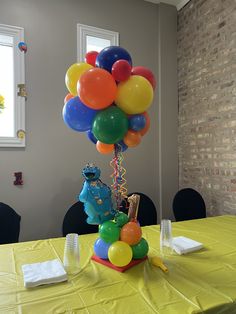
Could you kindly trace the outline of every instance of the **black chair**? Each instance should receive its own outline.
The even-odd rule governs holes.
[[[65,236],[69,233],[76,233],[81,235],[84,234],[94,233],[98,232],[98,226],[96,225],[91,225],[86,222],[87,216],[85,212],[84,211],[84,203],[78,201],[69,208],[63,220],[62,230],[63,236]]]
[[[177,192],[173,200],[172,207],[176,221],[180,221],[187,220],[205,218],[206,216],[206,208],[205,203],[202,197],[199,192],[191,188],[184,188]]]
[[[142,193],[138,192],[135,192],[128,194],[128,197],[132,195],[133,194],[137,194],[140,196],[140,200],[138,214],[137,219],[139,222],[140,226],[144,226],[157,224],[157,213],[156,208],[152,200],[146,195]],[[128,206],[127,202],[123,201],[122,201],[120,210],[126,213],[127,215],[128,211]]]
[[[19,241],[20,226],[21,216],[16,213],[15,210],[8,205],[4,203],[0,202],[0,244],[5,244],[14,243]]]

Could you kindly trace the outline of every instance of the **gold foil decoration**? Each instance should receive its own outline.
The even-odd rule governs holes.
[[[137,217],[138,213],[140,199],[140,195],[136,194],[133,194],[129,197],[128,198],[129,205],[128,216],[130,221],[137,221]]]

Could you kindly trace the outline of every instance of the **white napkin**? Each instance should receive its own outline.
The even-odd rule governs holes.
[[[53,259],[55,260],[51,260],[39,263],[29,264],[22,265],[22,269],[24,280],[24,287],[29,288],[44,284],[48,284],[60,282],[68,280],[67,279],[67,274],[63,267],[62,263],[57,259]]]
[[[185,254],[191,252],[201,249],[203,246],[203,244],[194,240],[188,238],[186,237],[180,236],[178,237],[174,237],[172,241],[172,244],[173,248],[176,252],[177,253],[181,255],[181,254]]]

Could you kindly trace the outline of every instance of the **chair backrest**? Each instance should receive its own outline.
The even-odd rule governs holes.
[[[98,226],[96,225],[91,225],[86,222],[87,216],[85,212],[84,211],[84,203],[78,201],[69,208],[64,217],[63,221],[62,230],[63,236],[65,236],[69,233],[85,234],[94,233],[98,232]]]
[[[191,188],[185,188],[177,192],[173,200],[172,207],[176,221],[188,220],[195,219],[205,218],[206,216],[206,208],[205,203],[200,193],[195,190]]]
[[[130,196],[133,194],[138,194],[140,197],[140,201],[139,205],[138,216],[137,218],[141,226],[152,225],[157,224],[157,213],[156,208],[152,200],[146,195],[142,193],[138,192],[132,192],[134,193],[129,193],[128,196]],[[121,210],[126,213],[129,211],[127,210],[129,209],[125,208],[125,202],[123,201],[121,206]]]
[[[20,226],[21,216],[16,213],[15,210],[8,205],[4,203],[0,202],[0,244],[5,244],[18,242],[19,240]]]

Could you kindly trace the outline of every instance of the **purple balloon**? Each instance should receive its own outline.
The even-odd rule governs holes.
[[[74,130],[79,132],[83,132],[91,129],[92,127],[93,121],[98,111],[99,110],[94,110],[84,105],[78,96],[75,97],[71,99],[64,105],[62,115],[63,115],[63,119],[66,125],[70,128]]]
[[[91,130],[90,130],[88,131],[87,132],[87,136],[89,140],[95,144],[97,143],[97,139],[96,138]]]
[[[94,246],[94,251],[96,255],[97,256],[103,259],[108,259],[108,250],[111,244],[106,242],[100,238],[99,238],[95,241]]]

